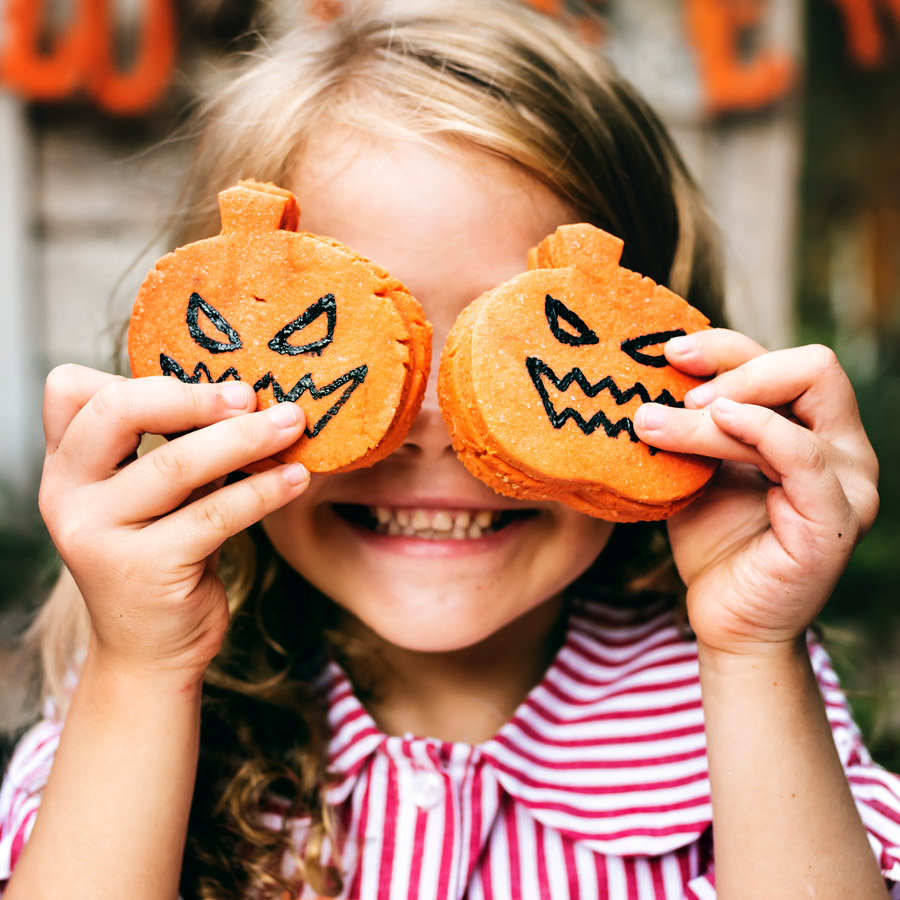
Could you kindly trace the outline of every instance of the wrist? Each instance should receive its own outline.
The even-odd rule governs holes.
[[[111,652],[92,636],[90,640],[79,680],[80,684],[85,682],[111,699],[122,697],[132,704],[136,698],[149,699],[153,697],[169,697],[200,698],[205,668],[193,667],[188,668],[160,666],[152,667]]]
[[[807,666],[809,659],[805,633],[793,638],[782,641],[766,642],[749,641],[726,647],[713,646],[699,640],[697,641],[698,659],[701,675],[742,676],[754,674],[762,674],[785,667],[794,668],[798,663]]]

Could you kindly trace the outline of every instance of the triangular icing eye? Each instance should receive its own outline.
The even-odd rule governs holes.
[[[242,348],[241,338],[236,331],[216,309],[194,292],[190,297],[187,310],[186,321],[190,335],[198,345],[212,353],[230,352]],[[221,336],[227,338],[226,342],[209,337],[201,328],[199,322],[199,315],[201,311],[209,323],[214,326]]]
[[[599,343],[599,338],[578,315],[559,300],[547,294],[545,301],[545,314],[552,333],[557,340],[562,343],[575,346],[595,344]],[[573,333],[562,328],[560,324],[561,319],[578,333]]]
[[[621,348],[624,353],[640,364],[659,368],[664,367],[669,364],[663,354],[653,355],[640,352],[643,348],[664,343],[672,338],[687,334],[683,329],[670,330],[672,331],[657,332],[626,340],[621,343]]]
[[[321,353],[325,346],[333,341],[336,319],[336,302],[333,294],[326,294],[309,307],[299,316],[281,329],[268,343],[268,347],[278,353],[285,355],[298,355],[304,353]],[[303,345],[296,345],[289,343],[289,337],[295,332],[305,328],[324,313],[327,317],[327,332],[324,337]]]

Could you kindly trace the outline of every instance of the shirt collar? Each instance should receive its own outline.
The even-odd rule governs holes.
[[[419,766],[482,765],[491,768],[502,790],[539,822],[601,852],[619,855],[657,855],[694,842],[712,821],[696,645],[687,638],[673,610],[659,603],[626,607],[594,601],[576,602],[571,614],[564,643],[542,680],[492,739],[475,746],[414,737],[395,738],[384,735],[356,697],[346,673],[332,662],[323,674],[322,685],[327,694],[331,732],[330,769],[335,779],[327,794],[329,802],[338,807],[352,794],[377,753],[413,757]]]

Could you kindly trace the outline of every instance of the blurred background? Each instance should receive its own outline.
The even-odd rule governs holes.
[[[826,638],[876,760],[900,772],[900,502],[900,0],[522,0],[566,20],[643,91],[672,130],[720,223],[727,257],[728,307],[732,324],[771,348],[817,340],[835,347],[856,386],[865,423],[882,461],[882,509],[876,526],[860,547],[822,620]],[[156,258],[169,249],[165,224],[178,197],[193,139],[183,124],[198,98],[226,76],[240,54],[253,50],[265,29],[289,24],[304,4],[324,19],[342,13],[340,0],[97,0],[92,5],[62,0],[0,0],[0,496],[0,710],[15,698],[9,654],[56,574],[58,563],[37,515],[36,496],[42,450],[40,403],[43,378],[52,366],[67,361],[120,369],[117,347],[136,289]]]

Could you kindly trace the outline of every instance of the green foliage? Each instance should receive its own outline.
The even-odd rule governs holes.
[[[37,608],[45,597],[58,570],[57,555],[36,512],[20,511],[13,517],[0,519],[0,570],[3,574],[0,584],[0,645],[10,643],[19,637]]]
[[[807,72],[803,108],[804,140],[798,231],[796,310],[798,342],[818,341],[834,347],[854,383],[864,424],[881,463],[881,508],[874,528],[859,546],[822,617],[828,645],[858,721],[876,759],[893,771],[900,771],[900,623],[900,608],[895,599],[900,580],[900,468],[895,463],[900,442],[900,227],[900,62],[895,58],[879,68],[864,70],[852,65],[846,49],[846,35],[837,5],[807,2]]]

